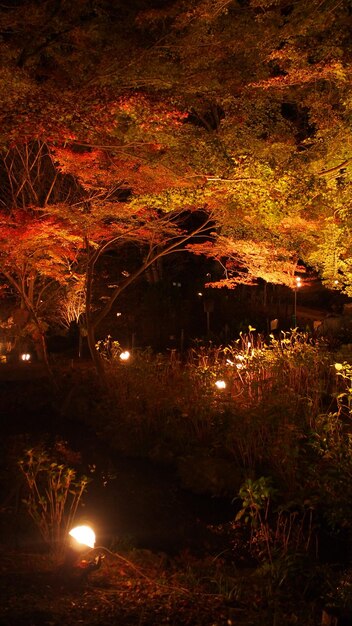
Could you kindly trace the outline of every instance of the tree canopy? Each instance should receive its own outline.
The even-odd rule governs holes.
[[[69,232],[78,272],[93,272],[96,257],[107,248],[134,241],[141,250],[141,264],[136,273],[157,256],[181,246],[217,258],[224,268],[223,282],[229,287],[258,279],[294,286],[294,274],[302,263],[319,272],[326,285],[352,295],[351,214],[351,112],[352,7],[350,1],[311,0],[292,3],[288,0],[177,0],[169,2],[136,0],[127,4],[121,0],[45,0],[16,0],[0,7],[0,44],[3,62],[0,72],[1,164],[1,218],[4,228],[13,227],[24,212],[39,236],[44,223],[61,225],[57,232]],[[206,216],[207,237],[192,239],[184,223],[185,216],[200,211]],[[50,279],[55,264],[39,260],[36,271]]]

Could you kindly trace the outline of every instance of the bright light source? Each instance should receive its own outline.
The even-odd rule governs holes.
[[[247,345],[248,349],[250,348],[252,344],[250,344],[252,343],[248,341]]]
[[[337,285],[338,284],[338,280],[336,280],[338,279],[334,280],[334,284]]]
[[[28,353],[24,353],[20,355],[22,356],[20,357],[22,361],[30,361],[31,357],[32,356]]]
[[[94,548],[96,539],[94,531],[90,527],[86,525],[81,525],[83,526],[78,526],[69,531],[69,535],[74,538],[77,543],[88,546],[90,548]]]
[[[225,389],[226,387],[226,382],[223,380],[217,380],[215,383],[216,387],[219,389]]]
[[[200,298],[201,296],[202,298],[203,294],[202,292],[198,292],[197,294]]]
[[[117,312],[116,315],[118,317],[119,317],[123,314],[121,312]]]
[[[226,362],[228,365],[233,366],[234,366],[234,362],[229,359],[227,359]]]
[[[119,356],[122,361],[127,361],[130,357],[130,352],[126,350],[126,351],[121,352]]]
[[[301,287],[301,279],[298,275],[295,280],[296,280],[296,285],[297,287]]]

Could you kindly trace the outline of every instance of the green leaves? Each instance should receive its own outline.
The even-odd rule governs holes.
[[[63,550],[68,530],[74,519],[83,494],[89,481],[86,476],[78,477],[75,470],[62,462],[57,460],[56,456],[70,456],[70,452],[63,442],[58,442],[54,450],[49,450],[40,445],[25,451],[23,458],[19,460],[18,464],[24,479],[24,486],[28,494],[23,500],[29,514],[36,525],[44,541],[49,544],[52,551],[57,555]]]

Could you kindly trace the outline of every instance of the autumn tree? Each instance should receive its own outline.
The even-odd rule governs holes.
[[[46,145],[55,173],[55,185],[35,199],[28,183],[17,187],[16,207],[31,211],[31,204],[45,206],[50,218],[63,221],[80,241],[78,266],[86,277],[88,323],[92,331],[90,343],[104,310],[92,312],[92,295],[98,260],[109,249],[134,241],[141,249],[141,265],[130,274],[136,276],[161,254],[190,245],[194,251],[216,256],[224,270],[224,284],[231,286],[259,278],[292,286],[300,260],[320,272],[329,287],[338,285],[348,293],[351,285],[349,191],[351,172],[351,102],[349,84],[351,64],[351,9],[347,0],[334,5],[313,0],[290,5],[285,2],[220,0],[190,0],[151,5],[140,1],[132,3],[81,0],[72,8],[68,0],[49,0],[39,4],[30,0],[0,9],[0,22],[3,34],[1,46],[5,61],[0,74],[0,90],[4,96],[1,111],[1,144],[10,151],[14,173],[25,145]],[[184,212],[201,210],[212,218],[212,236],[197,242],[183,228]],[[54,197],[60,180],[68,184],[68,195]],[[122,289],[122,283],[110,296],[113,303]]]
[[[83,150],[78,157],[72,146],[53,148],[61,173],[74,175],[83,192],[81,200],[72,204],[66,203],[50,206],[50,214],[71,224],[72,231],[81,237],[81,253],[77,270],[84,279],[86,297],[84,317],[90,351],[98,370],[102,370],[103,365],[96,350],[96,331],[122,292],[158,261],[167,255],[185,250],[186,244],[212,236],[214,221],[212,209],[206,205],[204,192],[195,188],[182,171],[178,174],[169,170],[161,159],[155,163],[155,145],[151,142],[139,148],[127,156],[122,149],[110,150],[108,156],[105,150]],[[106,286],[103,306],[93,298],[97,280],[101,287],[102,277],[97,272],[99,260],[110,251],[123,252],[127,246],[135,250],[117,284]],[[158,111],[160,118],[157,123],[171,126],[174,132],[179,123],[175,112],[163,118]],[[154,124],[155,112],[149,122],[146,116],[146,101],[143,102],[145,134],[149,123]],[[133,106],[142,106],[137,98]],[[126,104],[125,100],[122,104],[125,112]],[[194,213],[196,220],[190,219]]]
[[[1,191],[0,198],[0,272],[8,289],[17,300],[24,314],[21,332],[33,336],[39,357],[48,365],[45,337],[45,332],[52,319],[62,287],[72,281],[72,270],[79,251],[79,240],[63,221],[58,220],[48,214],[47,209],[49,203],[70,195],[70,186],[56,169],[45,144],[37,141],[14,146],[3,153],[0,163]]]
[[[70,267],[75,257],[75,238],[57,222],[51,219],[29,216],[18,213],[14,218],[0,219],[0,271],[12,293],[19,298],[21,309],[27,313],[23,318],[23,326],[20,330],[32,338],[36,346],[38,357],[48,366],[45,337],[45,333],[52,318],[53,303],[57,300],[60,287],[70,279]]]

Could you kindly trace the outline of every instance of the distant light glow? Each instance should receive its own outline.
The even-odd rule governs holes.
[[[30,361],[31,357],[32,356],[28,353],[22,353],[20,357],[22,361],[28,361],[26,362]]]
[[[130,357],[130,352],[126,350],[126,351],[121,352],[119,356],[122,361],[127,361]]]
[[[301,279],[298,275],[295,280],[296,280],[296,285],[298,288],[301,287]]]
[[[89,526],[85,525],[81,525],[74,528],[69,531],[69,535],[74,538],[77,543],[87,546],[94,549],[96,539],[94,531]]]
[[[223,380],[218,380],[215,382],[215,386],[219,389],[225,389],[226,387],[226,382]]]
[[[199,297],[203,296],[203,293],[202,292],[198,292],[197,294]]]
[[[116,315],[118,317],[119,317],[123,314],[121,312],[117,312]]]

